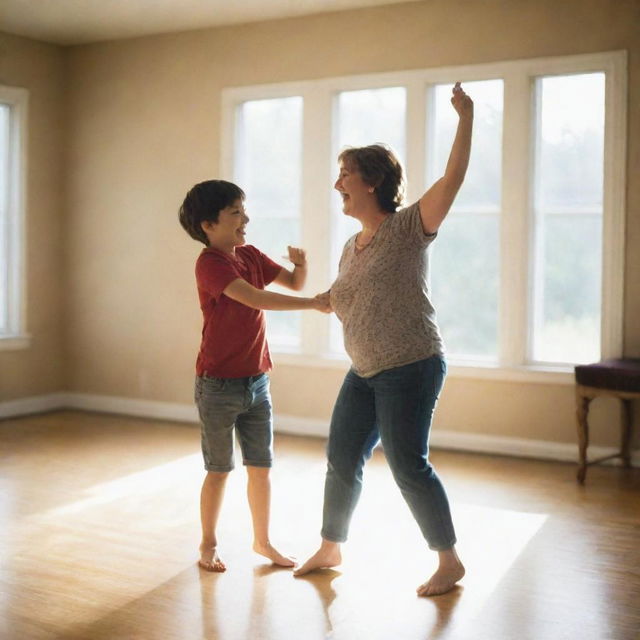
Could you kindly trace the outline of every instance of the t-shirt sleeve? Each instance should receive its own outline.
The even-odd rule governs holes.
[[[254,249],[261,261],[265,287],[275,279],[282,269],[283,267],[274,261],[265,254],[254,247]]]
[[[428,245],[437,237],[437,232],[430,234],[426,234],[423,229],[420,211],[419,201],[416,202],[404,208],[399,210],[394,214],[396,233],[404,235],[412,242],[416,243],[423,247]]]
[[[196,263],[196,280],[198,288],[206,292],[214,298],[217,302],[219,298],[228,285],[235,280],[242,277],[234,266],[230,262],[210,253],[204,253],[198,259]]]

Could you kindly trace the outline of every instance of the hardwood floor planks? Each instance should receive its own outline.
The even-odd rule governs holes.
[[[467,576],[456,591],[434,599],[418,599],[413,591],[435,568],[435,556],[427,549],[378,449],[366,468],[363,496],[357,509],[341,567],[295,580],[288,570],[274,568],[251,551],[250,519],[245,494],[247,478],[239,462],[229,481],[219,529],[220,553],[229,568],[225,574],[208,574],[197,569],[199,487],[203,477],[198,430],[195,426],[78,412],[61,412],[0,421],[0,636],[3,640],[112,639],[331,640],[528,640],[638,640],[640,628],[640,469],[591,467],[585,487],[575,483],[575,465],[434,450],[432,458],[448,490]],[[318,545],[325,463],[323,440],[277,435],[273,483],[272,542],[283,551],[303,559]]]

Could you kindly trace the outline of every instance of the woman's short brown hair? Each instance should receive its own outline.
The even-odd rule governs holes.
[[[379,143],[362,147],[348,147],[339,154],[338,161],[343,163],[348,167],[356,169],[361,175],[365,183],[375,188],[375,193],[382,211],[395,212],[402,204],[404,200],[404,190],[405,186],[402,167],[396,156],[389,146]]]

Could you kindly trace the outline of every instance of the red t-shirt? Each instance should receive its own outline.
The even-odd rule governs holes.
[[[196,263],[196,279],[200,303],[204,319],[201,344],[196,365],[197,376],[207,375],[211,377],[234,378],[251,376],[271,370],[272,364],[267,344],[265,315],[263,311],[251,308],[224,295],[223,291],[235,279],[242,278],[255,287],[263,289],[276,278],[282,267],[251,245],[236,247],[235,257],[211,247],[203,250]]]

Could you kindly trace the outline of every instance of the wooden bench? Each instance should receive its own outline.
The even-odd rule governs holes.
[[[578,482],[584,483],[588,466],[615,458],[621,458],[625,467],[631,466],[632,410],[632,401],[640,398],[640,359],[608,359],[597,363],[575,366],[578,435],[579,451],[579,467],[577,473]],[[606,396],[620,398],[623,408],[621,447],[618,453],[588,461],[587,454],[589,438],[588,412],[590,403],[595,397]]]

